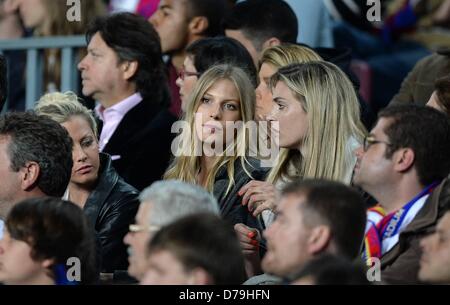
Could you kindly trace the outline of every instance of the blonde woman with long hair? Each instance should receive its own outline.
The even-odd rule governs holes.
[[[252,179],[262,179],[265,173],[258,168],[258,161],[247,157],[249,140],[245,128],[231,128],[233,124],[239,122],[246,123],[254,119],[255,99],[254,90],[251,82],[245,72],[239,68],[227,64],[215,66],[209,69],[201,76],[189,98],[186,111],[183,118],[185,125],[175,142],[175,158],[165,174],[163,179],[176,179],[186,182],[200,185],[214,194],[219,203],[222,216],[234,224],[243,223],[254,228],[261,228],[259,220],[251,215],[246,208],[241,205],[241,201],[237,194],[238,190]]]
[[[286,43],[268,48],[264,51],[260,59],[258,72],[259,84],[256,90],[256,112],[255,116],[257,121],[267,121],[267,116],[272,111],[273,101],[272,93],[270,87],[270,78],[282,67],[292,64],[298,64],[313,61],[320,61],[323,59],[316,53],[308,47]],[[276,197],[278,190],[272,186],[277,182],[272,178],[268,183],[260,181],[253,181],[240,190],[239,194],[244,197],[242,203],[249,206],[249,210],[253,211],[254,217],[262,213],[266,226],[270,224],[273,218],[273,213],[268,212],[275,204]],[[277,161],[287,159],[289,154],[289,149],[280,148],[279,155]],[[260,141],[266,141],[269,136],[270,132],[266,134],[263,133],[259,134]],[[250,233],[247,228],[241,226],[239,229],[242,234],[246,235]],[[278,183],[278,189],[283,186]],[[258,205],[258,203],[266,203],[263,205]],[[259,195],[254,194],[257,191]],[[255,195],[250,197],[251,193]],[[255,187],[257,189],[252,192]]]
[[[271,113],[266,117],[270,122],[279,122],[279,147],[287,150],[279,155],[275,165],[271,170],[265,182],[253,181],[239,191],[244,196],[243,203],[248,204],[250,209],[259,204],[255,214],[265,209],[272,209],[274,205],[273,193],[276,193],[275,185],[285,183],[297,178],[320,178],[338,181],[350,184],[356,160],[352,151],[361,144],[366,133],[365,129],[360,120],[360,111],[358,99],[352,84],[348,78],[336,65],[326,62],[315,61],[310,63],[289,65],[280,69],[270,80],[270,86],[273,97],[273,104]],[[268,187],[273,191],[267,197]]]
[[[259,84],[256,90],[256,119],[261,120],[265,120],[265,116],[271,112],[272,106],[272,95],[269,86],[269,80],[277,71],[279,69],[290,64],[299,63],[303,63],[313,61],[321,61],[322,59],[319,55],[309,48],[304,46],[287,43],[268,48],[264,51],[260,59],[258,72]]]

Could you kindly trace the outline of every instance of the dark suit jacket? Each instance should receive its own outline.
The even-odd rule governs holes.
[[[422,253],[420,242],[422,238],[435,231],[435,228],[438,222],[450,205],[450,175],[433,192],[428,198],[425,204],[410,224],[400,234],[398,243],[388,252],[381,258],[381,277],[382,281],[392,284],[419,284],[418,273],[420,267],[420,260]]]
[[[155,181],[160,180],[169,164],[170,159],[172,155],[170,149],[172,140],[176,135],[171,133],[171,125],[178,119],[159,103],[149,100],[144,99],[127,113],[122,120],[107,144],[104,148],[103,152],[110,154],[113,158],[120,155],[120,159],[114,160],[112,164],[120,176],[127,182],[136,188],[141,191]],[[99,123],[99,135],[103,125],[101,120]]]

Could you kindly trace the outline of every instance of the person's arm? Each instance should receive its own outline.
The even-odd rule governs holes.
[[[102,248],[102,272],[113,272],[116,270],[125,270],[128,263],[127,262],[128,255],[127,254],[126,246],[123,242],[123,238],[127,234],[129,226],[134,220],[139,204],[136,194],[128,194],[116,202],[110,207],[101,223],[98,233]]]

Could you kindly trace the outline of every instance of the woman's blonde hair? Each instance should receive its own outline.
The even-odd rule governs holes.
[[[179,136],[182,142],[171,165],[164,175],[164,179],[176,179],[195,184],[197,183],[196,176],[200,169],[200,158],[198,155],[198,145],[202,145],[199,141],[195,129],[195,115],[200,105],[205,94],[217,81],[224,80],[228,80],[232,82],[239,95],[241,120],[244,124],[249,121],[253,120],[255,107],[255,94],[253,86],[247,75],[242,69],[228,64],[212,66],[201,76],[188,100],[186,112],[183,119],[189,126],[188,130],[184,129]],[[246,169],[245,164],[249,164],[245,157],[248,151],[248,135],[244,126],[238,129],[233,142],[225,147],[224,153],[218,156],[213,165],[212,170],[208,173],[206,181],[206,189],[212,193],[216,176],[219,170],[222,166],[226,166],[229,182],[227,189],[227,194],[234,183],[234,163],[239,158],[245,172],[251,177],[250,173]]]
[[[308,130],[302,145],[301,153],[290,149],[287,155],[283,156],[269,174],[268,181],[273,183],[284,176],[290,178],[288,172],[289,161],[293,164],[297,171],[294,175],[304,178],[321,178],[339,181],[349,184],[348,173],[352,166],[353,160],[352,150],[348,148],[352,139],[361,144],[366,132],[360,120],[360,107],[354,87],[343,71],[334,64],[322,61],[315,61],[307,63],[290,65],[280,69],[270,80],[270,86],[272,90],[278,82],[282,82],[290,89],[301,104],[308,117]]]
[[[266,63],[271,65],[278,69],[287,65],[297,63],[303,63],[313,61],[319,61],[323,60],[318,54],[309,48],[303,46],[292,44],[286,43],[279,45],[275,46],[265,49],[263,53],[259,62],[259,69],[261,69],[262,64]]]
[[[87,121],[95,136],[97,139],[97,125],[91,110],[90,110],[80,103],[79,99],[75,93],[69,91],[64,93],[58,92],[46,94],[42,96],[35,106],[34,110],[39,115],[44,115],[61,124],[67,122],[74,116],[81,116]]]

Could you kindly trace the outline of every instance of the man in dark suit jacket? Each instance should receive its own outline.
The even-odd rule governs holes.
[[[78,65],[82,75],[83,95],[92,97],[100,103],[96,108],[96,113],[99,119],[100,150],[111,155],[115,169],[128,183],[141,190],[162,177],[171,156],[170,149],[172,138],[171,125],[177,119],[168,112],[169,96],[164,65],[162,57],[159,37],[153,27],[144,18],[128,13],[122,13],[96,19],[87,32],[88,54]]]

